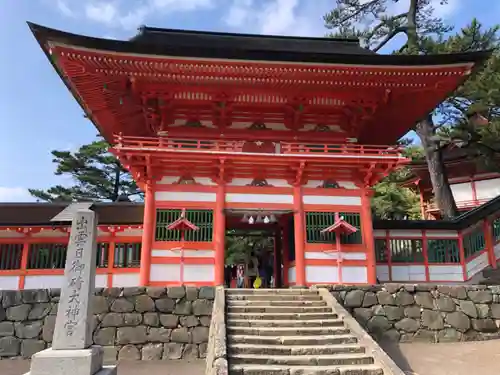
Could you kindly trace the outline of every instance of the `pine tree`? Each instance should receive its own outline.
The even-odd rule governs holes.
[[[67,175],[72,177],[74,185],[69,187],[57,185],[45,190],[29,189],[30,194],[43,201],[54,202],[97,201],[118,201],[142,198],[142,193],[128,172],[121,165],[117,158],[108,151],[109,144],[99,136],[99,139],[87,145],[81,146],[77,152],[52,150],[53,162],[57,164],[55,175]]]
[[[405,42],[393,53],[404,54],[418,54],[427,53],[425,41],[434,40],[441,40],[453,29],[440,18],[434,16],[434,9],[432,5],[433,0],[409,0],[407,8],[400,12],[395,12],[402,2],[398,0],[371,0],[367,1],[355,0],[336,0],[336,7],[324,17],[326,27],[333,30],[331,36],[340,37],[356,37],[360,38],[364,46],[376,52],[380,50],[396,37],[402,34],[406,37]],[[435,139],[436,130],[431,113],[425,118],[418,122],[415,129],[421,141],[428,167],[437,203],[442,213],[442,217],[449,218],[457,215],[457,209],[447,177],[439,141]],[[446,4],[448,0],[440,0],[441,4]]]

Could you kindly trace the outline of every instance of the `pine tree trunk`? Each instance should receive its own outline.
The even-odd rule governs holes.
[[[431,138],[434,136],[434,125],[430,114],[428,117],[417,124],[416,131],[420,139],[422,144],[435,197],[436,203],[441,213],[442,219],[450,219],[456,216],[458,211],[456,205],[449,183],[442,153],[436,141]]]
[[[119,195],[120,181],[121,169],[119,165],[117,165],[115,171],[115,177],[113,189],[113,195],[111,199],[114,202],[118,201]]]

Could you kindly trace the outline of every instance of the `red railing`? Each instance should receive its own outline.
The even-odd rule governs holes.
[[[165,151],[173,149],[185,152],[218,152],[241,153],[260,153],[283,154],[291,155],[296,154],[309,154],[313,155],[318,154],[338,154],[347,156],[386,157],[406,159],[402,156],[400,148],[388,146],[377,146],[350,144],[351,143],[341,144],[320,144],[312,142],[277,142],[279,143],[238,140],[176,140],[165,137],[144,137],[122,136],[115,136],[115,150],[135,149],[146,151]]]
[[[472,209],[484,204],[491,200],[493,198],[487,198],[485,199],[481,199],[462,201],[456,201],[457,209],[462,210]],[[434,212],[439,210],[439,209],[436,203],[430,203],[427,212]]]

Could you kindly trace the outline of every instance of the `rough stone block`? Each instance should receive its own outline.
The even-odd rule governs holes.
[[[495,322],[491,319],[472,319],[472,328],[475,330],[479,332],[492,333],[497,332],[497,327]]]
[[[209,316],[200,316],[199,319],[201,325],[204,326],[209,327],[211,322],[211,317]]]
[[[494,319],[500,319],[500,304],[496,303],[491,305],[491,314]]]
[[[147,287],[146,290],[147,295],[152,298],[156,299],[166,296],[167,291],[166,288],[158,287]]]
[[[156,309],[161,312],[168,312],[170,313],[174,311],[175,307],[175,302],[173,299],[169,298],[161,298],[155,301],[155,303]]]
[[[186,327],[190,328],[191,327],[195,327],[199,325],[199,321],[197,317],[192,315],[188,316],[184,316],[180,317],[180,325]]]
[[[153,327],[149,329],[148,337],[148,341],[166,343],[171,341],[170,339],[172,330],[161,327],[159,328]]]
[[[22,304],[22,300],[21,293],[20,291],[6,290],[2,292],[2,305],[4,308],[8,308],[14,306]]]
[[[413,295],[412,295],[405,290],[401,290],[396,294],[395,299],[396,304],[400,306],[408,306],[413,304],[414,303],[414,299]]]
[[[40,334],[42,331],[42,321],[37,321],[33,322],[22,322],[24,323],[19,322],[15,324],[15,328],[16,336],[19,338],[24,339],[28,339],[37,338]]]
[[[29,313],[28,318],[28,320],[39,320],[45,318],[50,312],[52,307],[50,303],[40,303],[34,305]]]
[[[385,306],[384,308],[385,312],[385,315],[389,321],[396,321],[402,319],[404,316],[404,308],[400,306]]]
[[[194,360],[199,358],[198,345],[194,344],[186,344],[183,349],[182,358],[182,359],[187,360]]]
[[[354,317],[360,324],[364,326],[373,315],[373,312],[371,308],[355,308],[353,311],[353,315]]]
[[[392,283],[388,283],[384,285],[384,287],[388,293],[393,294],[397,292],[402,288],[402,284]]]
[[[195,344],[199,344],[208,342],[209,332],[209,328],[207,327],[197,326],[199,327],[194,327],[191,333],[192,335],[192,342]]]
[[[167,295],[169,298],[176,299],[181,299],[185,297],[186,293],[184,286],[175,286],[171,287],[168,287],[167,290]]]
[[[140,295],[144,293],[146,289],[145,287],[124,287],[122,293],[123,296],[126,297],[132,297]]]
[[[147,340],[147,332],[145,326],[138,326],[136,327],[126,327],[118,328],[117,333],[117,343],[122,345],[131,344],[144,344]]]
[[[21,355],[22,357],[27,359],[31,358],[34,354],[43,350],[44,350],[46,345],[44,341],[42,340],[26,339],[21,342]]]
[[[201,343],[198,348],[199,350],[199,357],[202,358],[206,358],[207,354],[208,344],[206,343]]]
[[[439,330],[444,328],[444,323],[443,318],[440,312],[436,311],[428,310],[423,310],[421,318],[423,326],[428,328],[431,330]]]
[[[469,317],[465,314],[462,312],[459,311],[447,314],[446,318],[446,322],[447,324],[461,332],[465,332],[469,329],[471,325]]]
[[[194,301],[198,299],[198,288],[190,286],[186,286],[186,300],[190,301]]]
[[[114,364],[116,362],[118,354],[118,348],[114,346],[104,346],[102,347],[103,351],[103,362],[108,364],[110,363]]]
[[[134,304],[128,300],[124,298],[118,298],[112,303],[111,307],[111,311],[114,312],[122,312],[120,313],[129,312],[133,312],[134,310]]]
[[[395,300],[394,298],[389,292],[385,291],[380,291],[377,293],[377,297],[380,305],[395,305]]]
[[[163,351],[163,344],[148,344],[143,346],[142,351],[142,360],[158,360],[162,359]]]
[[[30,304],[38,303],[49,302],[49,294],[48,290],[44,289],[37,289],[33,290],[22,290],[21,293],[22,302]]]
[[[27,320],[27,319],[32,308],[32,306],[28,304],[24,304],[20,305],[14,306],[7,308],[6,313],[7,319],[13,321],[22,321]]]
[[[92,296],[92,301],[91,303],[93,314],[101,314],[109,312],[109,304],[107,299],[103,296]]]
[[[165,345],[164,343],[163,359],[181,359],[182,357],[184,344],[174,343],[166,343]]]
[[[5,322],[0,322],[0,337],[11,336],[13,336],[15,331],[14,328],[14,324],[13,322],[3,321]]]
[[[20,341],[18,338],[12,337],[2,337],[4,338],[0,338],[0,357],[11,357],[18,356],[20,352]]]
[[[138,313],[126,313],[124,314],[123,315],[123,325],[126,326],[137,326],[141,324],[143,319],[142,314]]]
[[[459,309],[467,315],[472,318],[477,318],[478,316],[477,310],[475,305],[472,301],[462,300],[459,303]]]
[[[479,290],[477,291],[468,291],[468,295],[472,302],[477,303],[491,303],[493,299],[492,293],[491,290]]]
[[[192,301],[182,300],[178,301],[176,305],[174,310],[174,314],[179,315],[191,315],[192,313]]]
[[[405,318],[400,321],[396,323],[395,324],[395,328],[409,333],[417,332],[420,327],[420,323],[416,320],[408,318]]]
[[[451,298],[447,296],[440,296],[436,301],[436,305],[438,310],[444,312],[454,312],[456,309],[456,305],[452,298]]]
[[[102,327],[119,327],[124,325],[124,318],[123,314],[115,313],[108,313],[103,316],[102,321],[101,323]]]
[[[193,314],[197,316],[203,316],[201,315],[210,316],[212,313],[213,305],[213,301],[205,299],[200,299],[193,302],[192,305],[193,310]]]
[[[418,292],[415,294],[415,298],[416,304],[426,309],[428,309],[432,310],[434,307],[434,300],[432,296],[429,292]]]
[[[167,328],[175,328],[178,326],[179,322],[179,317],[175,315],[169,314],[162,314],[161,313],[160,318],[161,325]]]
[[[144,324],[148,326],[157,327],[160,325],[160,321],[158,313],[150,312],[143,314],[143,320]]]
[[[386,317],[382,316],[374,316],[368,321],[367,326],[368,330],[373,333],[377,335],[382,333],[390,329],[392,325],[391,324]]]
[[[205,287],[201,287],[199,291],[199,297],[197,298],[201,299],[214,300],[215,298],[215,288],[213,287],[203,286]]]
[[[31,361],[31,368],[30,375],[51,375],[60,374],[83,375],[94,374],[101,369],[103,361],[103,353],[102,348],[94,346],[88,349],[74,350],[59,350],[47,349],[33,355]]]
[[[486,304],[476,304],[476,308],[478,313],[478,318],[482,319],[489,318],[490,316],[490,305]]]
[[[361,307],[364,299],[365,292],[361,290],[354,290],[347,292],[346,296],[344,300],[344,306],[349,307]]]
[[[151,312],[155,311],[155,304],[152,298],[146,295],[141,295],[136,297],[135,302],[135,309],[136,311],[141,313],[146,312]]]
[[[377,304],[378,302],[378,300],[376,294],[372,292],[366,292],[363,299],[362,307],[370,307]]]
[[[55,326],[56,316],[52,315],[48,315],[44,320],[44,323],[42,329],[42,337],[44,341],[48,342],[52,342]]]
[[[437,338],[438,342],[457,342],[461,341],[462,337],[462,333],[452,328],[446,328],[438,332],[438,334]]]
[[[98,345],[105,346],[110,346],[114,345],[115,341],[116,332],[116,328],[112,327],[105,327],[107,328],[103,328],[99,329],[94,333],[93,338],[94,343]]]
[[[191,332],[189,332],[187,328],[181,327],[183,328],[177,328],[172,330],[171,335],[171,341],[175,343],[191,343],[192,341],[192,337]]]
[[[136,346],[132,345],[124,345],[119,351],[118,356],[118,360],[140,360],[141,358],[141,354],[139,350]]]

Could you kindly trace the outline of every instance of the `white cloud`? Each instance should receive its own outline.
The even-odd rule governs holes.
[[[330,1],[317,0],[313,1],[295,0],[269,0],[265,2],[258,0],[233,0],[224,19],[226,25],[238,31],[250,32],[262,34],[281,35],[310,36],[323,36],[326,31],[324,27],[322,17],[332,6]]]
[[[0,202],[33,202],[37,200],[29,193],[28,189],[20,187],[4,187],[0,186]]]
[[[177,12],[191,12],[210,8],[215,5],[215,0],[135,0],[131,8],[132,0],[84,0],[83,8],[85,17],[92,21],[104,24],[110,27],[120,27],[127,30],[134,29],[145,23],[148,17],[157,14],[169,14]]]
[[[58,10],[63,14],[68,17],[74,17],[74,13],[70,7],[68,5],[65,0],[56,0],[56,5]]]

